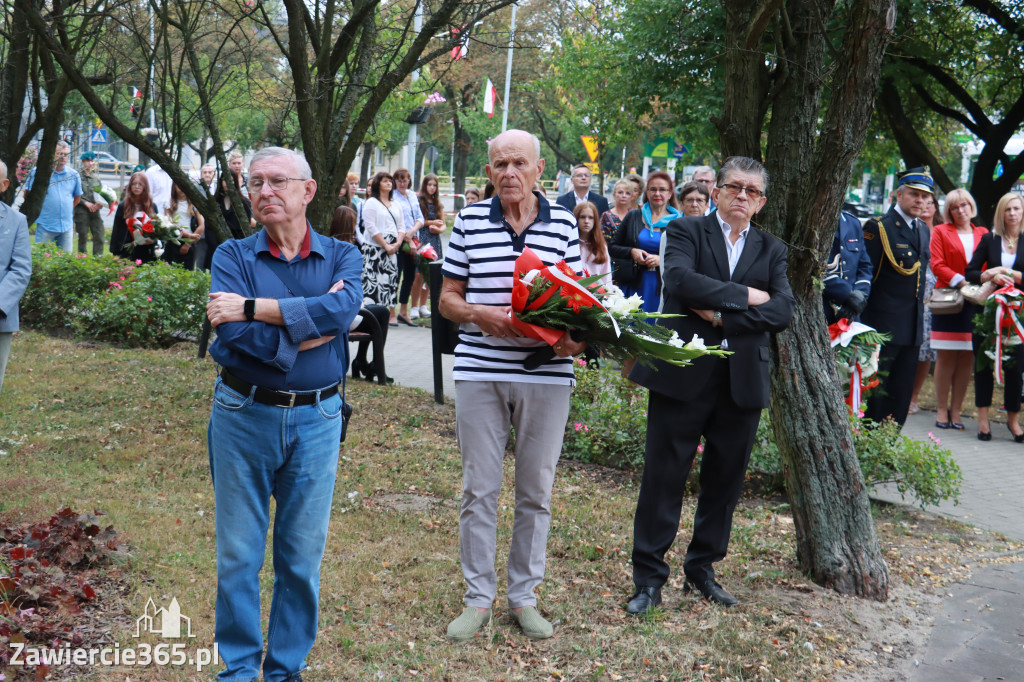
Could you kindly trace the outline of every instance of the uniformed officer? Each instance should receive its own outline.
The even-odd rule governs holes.
[[[863,230],[860,221],[849,212],[842,211],[825,271],[823,296],[827,324],[831,324],[843,318],[853,321],[858,319],[865,307],[871,290],[872,262],[865,246]]]
[[[918,219],[928,200],[934,196],[934,183],[927,167],[917,167],[899,174],[895,203],[882,218],[869,221],[864,227],[864,240],[873,268],[870,296],[861,317],[862,322],[892,336],[891,340],[882,346],[879,367],[882,384],[868,398],[866,417],[878,422],[890,417],[901,425],[905,422],[911,398],[919,350],[923,340],[923,321],[925,278],[929,260],[929,236],[922,221]]]
[[[97,257],[102,255],[105,238],[105,233],[101,215],[98,210],[103,206],[96,200],[95,191],[102,183],[98,176],[95,165],[95,154],[89,151],[82,154],[80,158],[82,166],[80,173],[83,194],[80,201],[74,208],[73,216],[75,229],[78,236],[78,252],[87,254],[87,244],[91,235],[93,246],[93,255]]]

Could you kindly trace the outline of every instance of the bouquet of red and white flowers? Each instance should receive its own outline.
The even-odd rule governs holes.
[[[846,402],[852,412],[859,411],[863,393],[879,385],[879,380],[876,376],[881,346],[892,338],[890,334],[880,332],[869,326],[843,318],[828,327],[832,346],[835,350],[837,369],[843,385],[848,387]]]
[[[976,369],[994,368],[996,381],[1000,384],[1004,384],[1003,363],[1009,359],[1014,347],[1024,342],[1024,326],[1020,319],[1020,313],[1024,308],[1024,292],[1012,286],[1006,286],[994,291],[985,302],[974,319],[975,333],[983,338],[976,359]]]
[[[598,348],[605,358],[622,361],[634,359],[643,364],[649,364],[658,359],[681,367],[704,355],[727,356],[730,352],[707,346],[696,334],[689,342],[681,339],[675,331],[647,321],[651,319],[679,316],[642,311],[642,298],[636,295],[627,298],[615,285],[600,285],[601,275],[580,277],[563,261],[547,267],[534,252],[526,247],[515,263],[512,300],[513,324],[525,336],[544,341],[551,346],[568,330],[576,340],[586,340],[589,346]],[[553,349],[535,352],[536,357],[527,360],[527,367],[532,369],[552,357]]]
[[[146,245],[147,239],[151,243],[155,242],[158,256],[162,254],[164,242],[179,246],[183,243],[192,241],[182,237],[182,228],[173,217],[160,214],[152,217],[140,210],[132,217],[126,220],[126,224],[132,237],[132,241],[127,246],[128,250],[133,250],[135,246]]]

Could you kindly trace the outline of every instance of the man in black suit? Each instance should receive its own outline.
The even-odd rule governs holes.
[[[898,175],[896,202],[882,218],[869,221],[864,226],[865,246],[873,264],[873,278],[869,298],[860,319],[863,323],[892,335],[891,340],[882,346],[878,366],[881,385],[869,394],[865,416],[878,423],[890,417],[901,425],[905,422],[911,400],[920,347],[923,341],[923,321],[925,277],[930,257],[930,237],[927,226],[918,218],[934,194],[934,182],[925,166],[908,170]]]
[[[695,335],[733,352],[728,358],[705,356],[682,368],[658,362],[653,368],[636,365],[629,378],[650,389],[644,470],[634,523],[633,574],[636,591],[626,610],[638,614],[661,603],[661,589],[670,574],[664,555],[674,541],[678,527],[685,483],[702,435],[705,440],[693,534],[684,559],[685,592],[695,590],[712,602],[728,606],[738,601],[717,583],[712,565],[726,556],[734,509],[739,499],[761,411],[769,402],[769,335],[788,327],[795,304],[787,277],[787,248],[780,240],[751,225],[750,220],[764,205],[768,176],[761,163],[746,157],[730,157],[719,172],[713,194],[719,210],[708,216],[679,218],[668,224],[663,262],[663,312],[685,316],[660,320],[687,341]]]
[[[571,211],[580,203],[588,201],[594,204],[597,208],[599,216],[610,209],[607,199],[596,192],[590,191],[590,187],[592,175],[590,170],[584,165],[580,164],[573,168],[571,179],[573,190],[559,196],[555,202]]]

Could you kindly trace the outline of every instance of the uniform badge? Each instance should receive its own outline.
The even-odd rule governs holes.
[[[872,240],[875,238],[875,234],[871,232],[865,232],[863,236],[865,240]]]

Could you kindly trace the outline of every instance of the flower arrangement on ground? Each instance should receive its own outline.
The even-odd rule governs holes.
[[[1000,384],[1004,383],[1002,363],[1009,359],[1009,352],[1005,349],[1024,343],[1024,327],[1019,318],[1020,312],[1024,305],[1024,292],[1012,286],[1006,286],[993,292],[985,302],[974,319],[975,333],[983,338],[976,357],[976,365],[979,370],[994,366],[996,381]]]
[[[843,384],[848,390],[846,402],[851,412],[860,410],[863,393],[877,386],[879,382],[876,376],[881,346],[892,338],[890,334],[879,332],[870,326],[843,318],[829,326],[831,345],[835,350],[837,369]]]
[[[618,287],[599,284],[602,275],[580,277],[563,261],[547,267],[532,250],[526,247],[515,263],[512,300],[513,324],[524,335],[553,345],[565,331],[570,331],[576,340],[585,340],[606,358],[623,362],[632,359],[644,364],[659,360],[680,366],[687,366],[695,359],[706,355],[727,356],[729,352],[705,345],[702,339],[697,336],[686,342],[674,331],[647,321],[658,318],[679,316],[644,312],[641,307],[643,300],[637,295],[626,298]],[[536,359],[527,360],[527,367],[547,361],[554,349],[546,348],[534,354]]]

